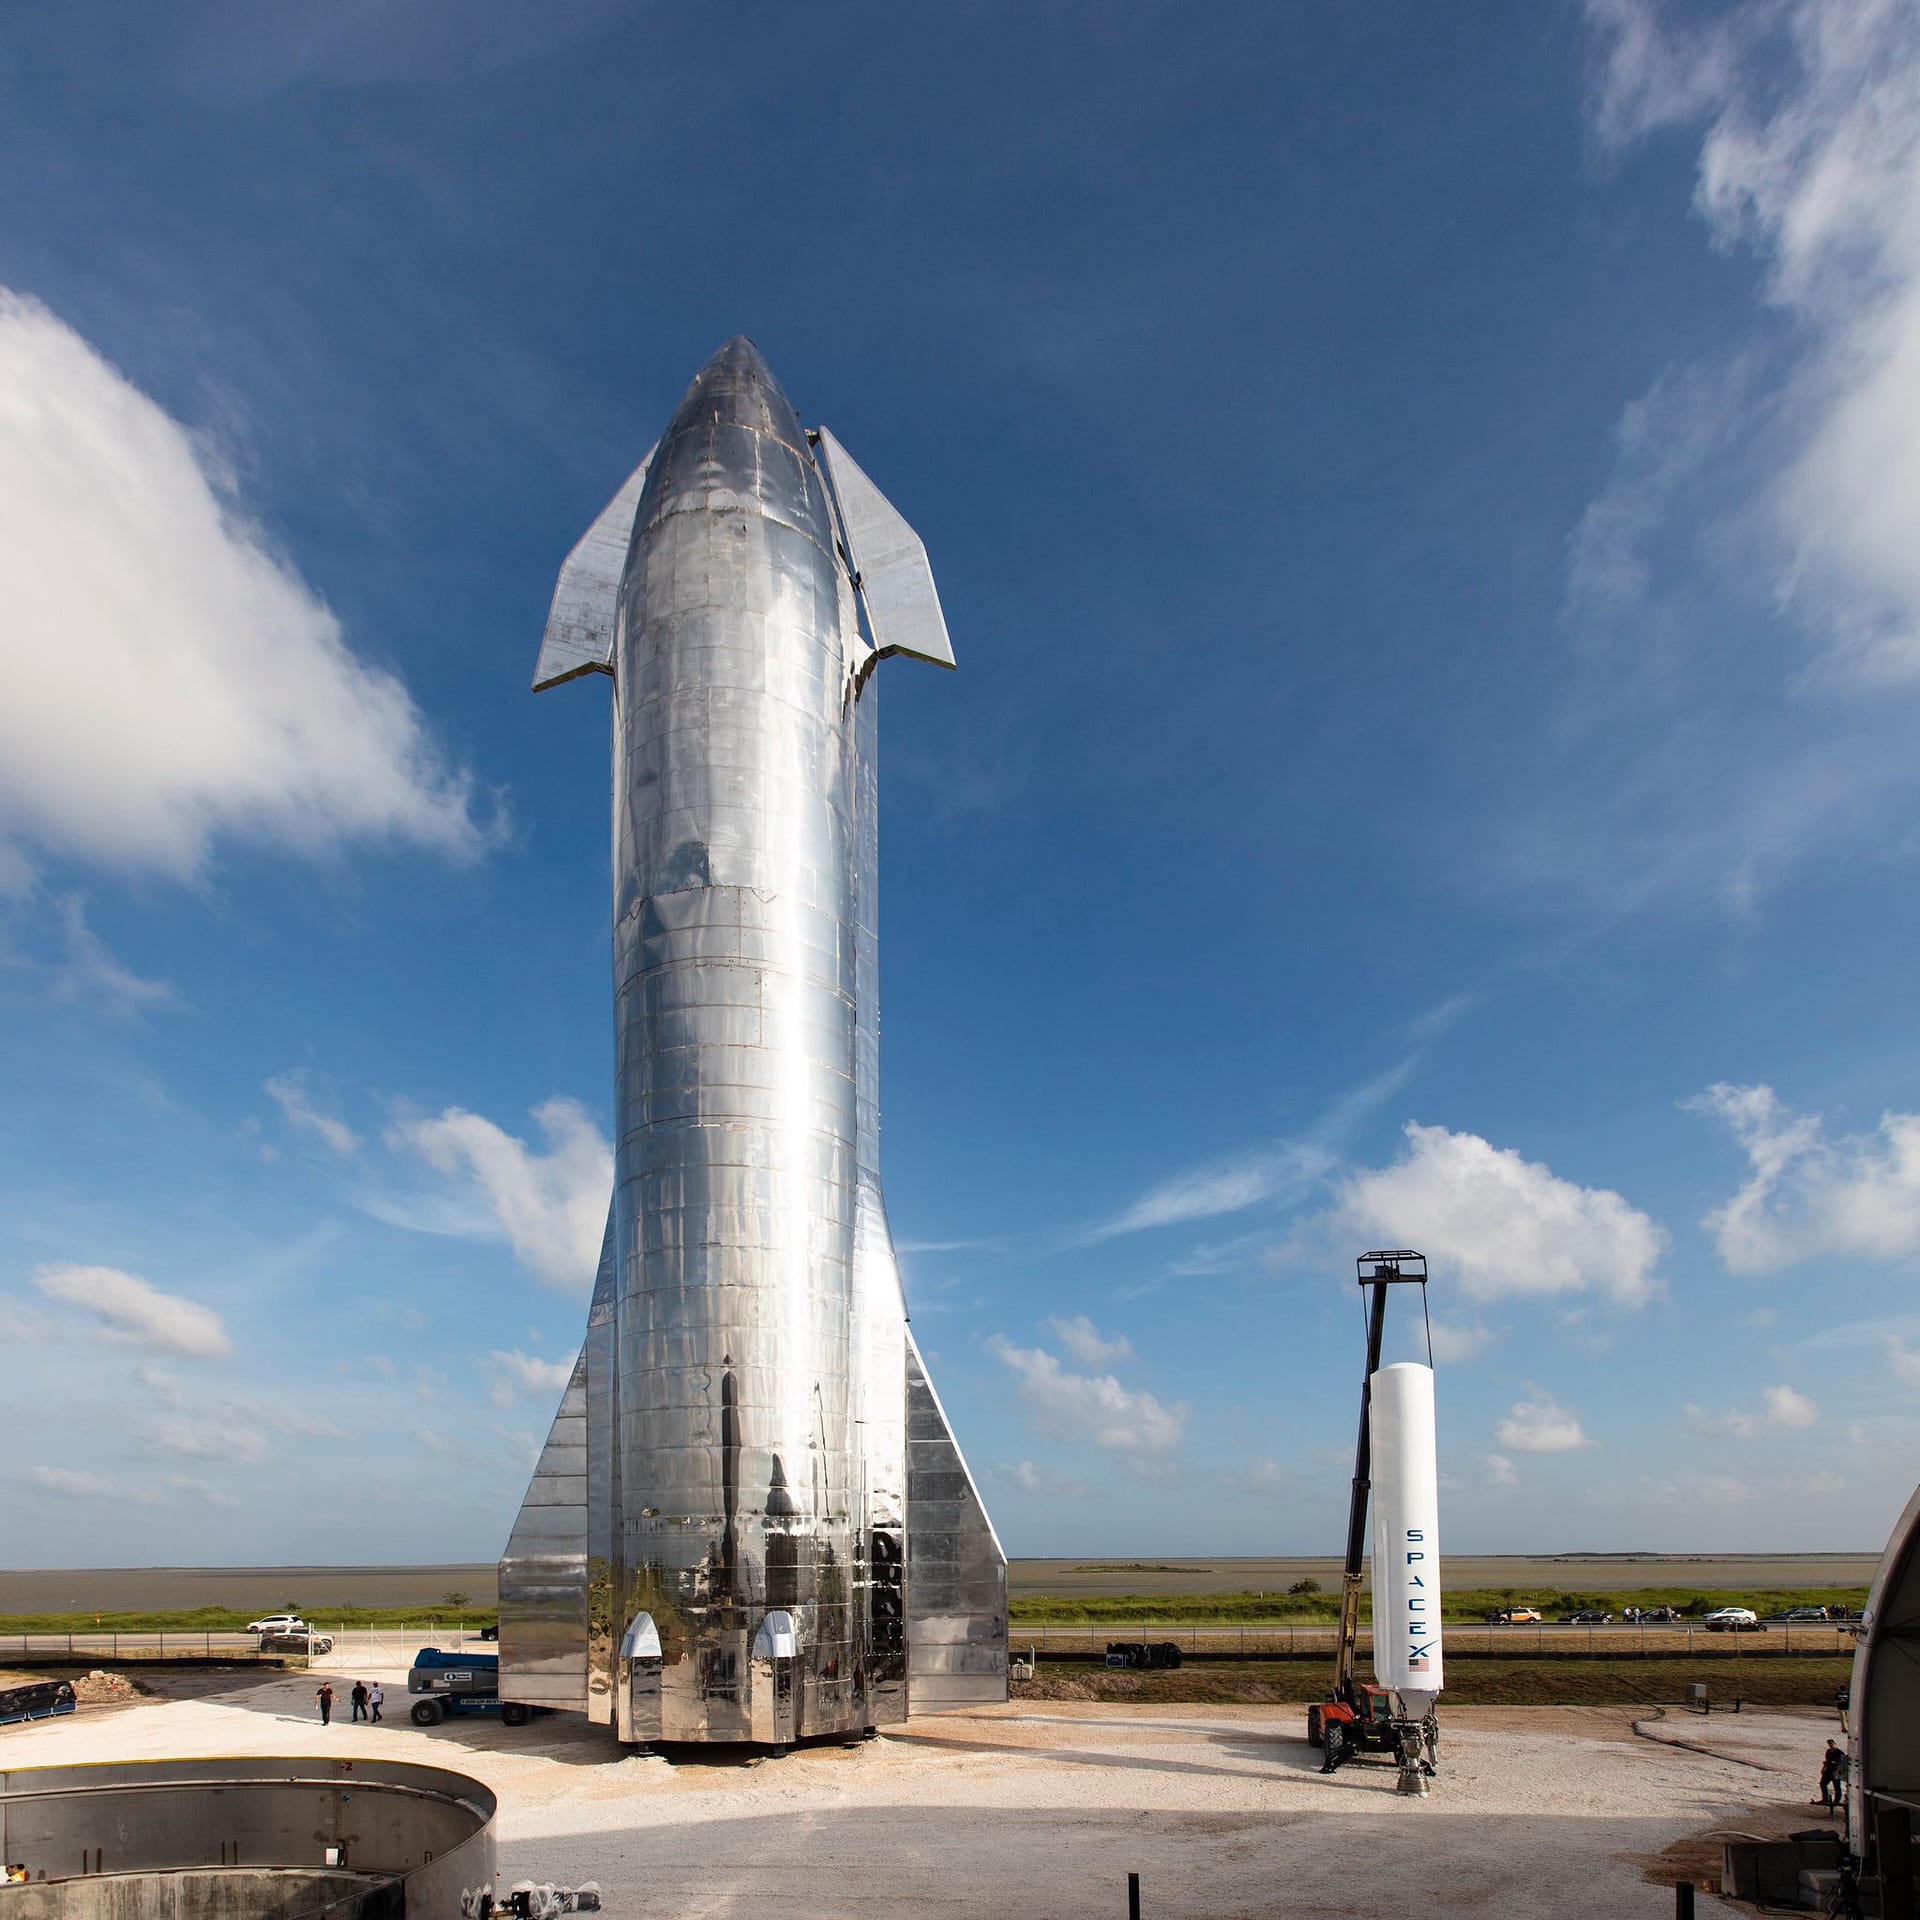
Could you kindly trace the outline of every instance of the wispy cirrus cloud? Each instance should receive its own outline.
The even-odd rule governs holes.
[[[97,1500],[115,1496],[121,1489],[113,1479],[90,1471],[43,1464],[28,1466],[25,1476],[28,1484],[37,1490],[69,1499]]]
[[[357,1153],[361,1144],[358,1134],[344,1121],[316,1105],[310,1088],[308,1076],[297,1070],[270,1077],[264,1084],[264,1090],[280,1110],[290,1127],[312,1134],[337,1155],[348,1157]]]
[[[1590,667],[1559,720],[1554,772],[1562,786],[1576,741],[1593,754],[1575,807],[1555,795],[1505,828],[1507,880],[1581,895],[1608,919],[1663,901],[1713,899],[1734,918],[1753,918],[1767,894],[1821,850],[1902,838],[1920,776],[1909,749],[1920,663],[1920,231],[1920,18],[1904,0],[1759,0],[1707,9],[1649,0],[1586,0],[1596,55],[1591,124],[1610,156],[1661,132],[1699,130],[1692,200],[1707,245],[1759,264],[1751,322],[1708,356],[1662,368],[1619,418],[1614,471],[1569,540],[1566,621]]]
[[[1112,1218],[1089,1231],[1087,1238],[1095,1242],[1128,1234],[1231,1214],[1265,1202],[1305,1193],[1332,1163],[1329,1155],[1306,1146],[1285,1145],[1269,1151],[1244,1154],[1214,1165],[1190,1169],[1159,1183]]]

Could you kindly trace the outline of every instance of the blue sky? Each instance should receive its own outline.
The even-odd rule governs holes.
[[[1920,1475],[1920,1040],[1913,1025],[1920,655],[1920,24],[1894,3],[1416,8],[876,6],[689,8],[82,3],[10,19],[0,46],[0,666],[0,1537],[13,1564],[491,1558],[576,1341],[609,1176],[606,703],[599,685],[526,693],[556,567],[724,337],[751,333],[810,422],[826,421],[927,539],[961,668],[882,675],[886,1182],[917,1328],[1010,1551],[1037,1554],[1336,1551],[1360,1358],[1353,1256],[1384,1242],[1432,1257],[1448,1543],[1456,1550],[1873,1547]]]

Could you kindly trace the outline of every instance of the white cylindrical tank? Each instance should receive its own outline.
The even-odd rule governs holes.
[[[1370,1422],[1374,1518],[1372,1542],[1373,1662],[1379,1685],[1410,1694],[1437,1694],[1443,1685],[1437,1455],[1433,1369],[1417,1363],[1397,1363],[1378,1370],[1371,1379]]]

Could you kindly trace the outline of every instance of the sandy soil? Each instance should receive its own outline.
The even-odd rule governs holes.
[[[1145,1916],[1377,1915],[1428,1907],[1521,1920],[1602,1920],[1670,1914],[1674,1862],[1712,1858],[1703,1830],[1818,1823],[1805,1803],[1832,1715],[1782,1712],[1685,1720],[1689,1749],[1636,1736],[1627,1712],[1605,1709],[1459,1709],[1444,1715],[1443,1775],[1427,1800],[1399,1798],[1388,1769],[1355,1765],[1327,1778],[1302,1738],[1299,1707],[1037,1705],[928,1718],[865,1745],[803,1749],[781,1760],[683,1763],[624,1754],[602,1731],[563,1715],[515,1731],[481,1719],[418,1732],[401,1718],[379,1727],[316,1724],[308,1675],[169,1673],[147,1677],[164,1704],[137,1714],[85,1709],[71,1719],[0,1731],[0,1767],[200,1753],[372,1753],[451,1764],[481,1777],[498,1792],[501,1877],[600,1881],[611,1916],[842,1916],[1111,1916],[1124,1911],[1126,1871],[1141,1872]]]

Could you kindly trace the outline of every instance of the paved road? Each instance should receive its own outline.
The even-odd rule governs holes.
[[[1458,1652],[1532,1653],[1589,1650],[1627,1657],[1635,1654],[1747,1649],[1814,1654],[1851,1654],[1856,1643],[1850,1628],[1810,1623],[1769,1623],[1766,1632],[1710,1632],[1697,1624],[1616,1623],[1592,1627],[1550,1622],[1533,1625],[1498,1625],[1481,1622],[1449,1622],[1443,1631],[1447,1647]],[[1017,1652],[1030,1646],[1057,1653],[1103,1650],[1109,1641],[1174,1640],[1186,1653],[1333,1653],[1337,1634],[1332,1626],[1193,1626],[1173,1622],[1029,1627],[1015,1622],[1011,1640]],[[1360,1648],[1370,1650],[1371,1634],[1361,1631]]]
[[[1814,1654],[1850,1654],[1856,1643],[1851,1628],[1809,1623],[1770,1622],[1766,1633],[1714,1633],[1695,1624],[1575,1626],[1552,1622],[1528,1625],[1452,1622],[1445,1627],[1446,1646],[1458,1652],[1563,1652],[1584,1649],[1618,1655],[1746,1649]],[[1327,1625],[1209,1626],[1171,1622],[1085,1625],[1013,1626],[1012,1641],[1016,1651],[1032,1647],[1057,1653],[1102,1652],[1110,1640],[1174,1640],[1186,1653],[1332,1654],[1336,1631]],[[246,1659],[260,1657],[256,1637],[243,1633],[100,1633],[0,1635],[0,1660],[57,1654],[90,1655],[98,1658],[159,1657]],[[335,1654],[404,1665],[418,1646],[493,1651],[474,1631],[427,1624],[412,1628],[331,1629]],[[1361,1648],[1370,1648],[1370,1635],[1362,1631]],[[278,1649],[269,1658],[286,1658],[290,1650]]]

